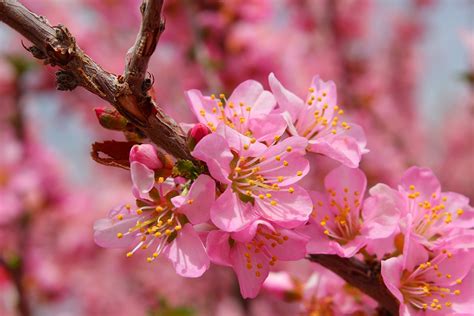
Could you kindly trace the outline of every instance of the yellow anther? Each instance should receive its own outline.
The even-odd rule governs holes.
[[[119,239],[123,237],[123,234],[119,232],[118,234],[117,232],[117,238],[119,238]]]
[[[271,198],[273,196],[269,193],[267,193],[266,196],[267,198]]]
[[[448,302],[445,303],[446,308],[447,307],[451,307],[452,305],[452,303],[448,301]]]
[[[282,182],[284,178],[283,176],[278,176],[277,179],[278,182]]]
[[[162,235],[162,233],[161,232],[157,232],[153,235],[156,237],[161,237]]]
[[[275,159],[278,161],[282,160],[281,159],[281,157],[282,156],[279,155],[275,156]]]
[[[171,224],[173,221],[171,218],[167,220],[167,224]]]
[[[219,93],[219,98],[222,99],[226,98],[225,97],[225,94],[221,93],[220,95]]]
[[[329,235],[329,230],[324,230],[324,234],[327,235]]]
[[[301,171],[297,171],[297,176],[302,176],[303,174],[303,172]]]
[[[294,193],[294,188],[293,187],[289,187],[288,192],[290,193]]]
[[[166,230],[165,231],[165,235],[170,236],[172,232],[172,231],[168,229]]]
[[[442,197],[442,201],[445,202],[447,201],[447,197]]]
[[[187,202],[187,204],[191,205],[191,203],[192,205],[194,201],[193,200],[193,199],[189,199]]]
[[[246,266],[247,269],[250,270],[252,269],[252,264],[248,263]]]
[[[273,206],[276,206],[277,204],[278,203],[274,200],[273,200],[269,203]]]
[[[336,129],[332,129],[331,132],[332,134],[336,134],[337,132],[337,130]]]
[[[289,145],[286,149],[287,152],[291,152],[292,151],[292,147],[290,146]]]
[[[126,257],[130,257],[134,254],[132,252],[128,252],[126,255]]]
[[[128,211],[129,210],[131,209],[131,205],[130,204],[126,204],[125,207]]]
[[[255,138],[251,138],[250,142],[252,143],[252,144],[256,142],[256,139]]]
[[[204,117],[206,114],[206,113],[202,108],[200,111],[200,115]]]
[[[157,258],[159,254],[156,252],[155,252],[151,255],[155,258]]]
[[[246,106],[246,111],[249,112],[251,111],[251,107],[249,105],[247,108]]]
[[[458,216],[462,215],[464,212],[462,209],[458,209],[456,212]]]
[[[265,197],[263,194],[259,194],[259,198],[263,200]]]
[[[455,290],[453,293],[456,295],[460,295],[461,293],[461,291],[459,290]]]
[[[141,209],[137,209],[136,212],[139,216],[140,215],[143,213],[143,210]]]
[[[315,91],[316,90],[312,87],[311,87],[308,89],[310,93],[314,93]]]
[[[413,184],[409,186],[409,189],[413,191],[415,190],[415,186]]]
[[[118,221],[119,220],[123,220],[123,216],[124,215],[120,214],[118,215],[117,216]]]
[[[162,212],[164,210],[162,206],[157,206],[155,209],[156,212]]]
[[[244,123],[245,122],[245,118],[244,117],[240,117],[239,120],[240,123]]]
[[[216,98],[215,94],[211,94],[210,98],[213,100]]]
[[[182,227],[181,225],[177,225],[173,228],[177,231],[179,231],[183,228]]]
[[[286,166],[290,165],[289,164],[288,161],[284,160],[286,161],[283,161],[283,165]]]
[[[243,147],[244,150],[248,150],[249,149],[249,145],[247,144],[246,143]]]
[[[160,184],[164,183],[165,180],[164,177],[159,177],[158,180],[159,185]]]
[[[451,274],[446,274],[446,278],[450,279],[452,276]]]
[[[247,190],[246,193],[246,195],[251,196],[252,194],[253,193],[249,190]]]
[[[151,263],[153,260],[153,258],[149,257],[147,257],[146,261],[147,259],[147,262]]]
[[[321,227],[322,226],[326,226],[327,224],[327,222],[323,220],[323,221],[320,222]]]
[[[338,111],[339,116],[340,115],[343,115],[344,113],[344,109],[343,111],[342,109]]]
[[[461,279],[457,279],[456,282],[457,284],[461,284],[462,282],[462,280]]]

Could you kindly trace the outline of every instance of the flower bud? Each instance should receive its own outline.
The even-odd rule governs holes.
[[[155,147],[150,144],[142,144],[140,145],[134,145],[130,151],[130,156],[129,158],[130,162],[136,161],[141,163],[153,170],[160,169],[163,167],[163,163],[159,158]]]
[[[128,123],[127,119],[122,116],[117,110],[110,108],[94,108],[95,113],[98,119],[101,126],[107,129],[114,130],[123,131]]]
[[[190,149],[192,150],[197,144],[200,140],[206,136],[211,133],[210,129],[205,125],[201,123],[197,123],[189,130],[188,135],[187,143]]]

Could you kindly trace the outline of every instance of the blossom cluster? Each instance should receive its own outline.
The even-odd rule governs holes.
[[[344,117],[348,116],[338,104],[335,84],[315,76],[304,99],[285,88],[273,73],[269,75],[269,91],[256,81],[248,80],[240,84],[228,98],[225,94],[205,96],[198,90],[186,91],[187,102],[199,122],[189,127],[188,144],[195,161],[177,162],[171,170],[158,150],[150,144],[134,145],[130,152],[130,169],[136,206],[124,205],[111,211],[108,217],[97,221],[94,227],[96,243],[105,247],[129,248],[128,258],[140,250],[145,250],[150,263],[162,255],[170,260],[178,274],[185,277],[200,277],[212,263],[232,268],[237,276],[242,296],[247,299],[257,296],[264,282],[280,261],[296,261],[310,254],[330,254],[342,257],[360,257],[369,260],[381,260],[383,281],[399,302],[404,315],[444,310],[453,313],[465,313],[472,305],[469,290],[472,266],[470,249],[473,241],[473,210],[467,198],[457,193],[441,192],[439,182],[429,169],[413,167],[406,171],[398,188],[394,189],[384,184],[378,184],[367,190],[367,177],[359,167],[362,156],[368,152],[364,130]],[[324,156],[340,164],[324,178],[324,191],[315,191],[305,185],[303,180],[313,166],[308,159],[317,154]],[[338,285],[327,285],[328,295],[336,295]],[[193,171],[182,172],[183,166]]]

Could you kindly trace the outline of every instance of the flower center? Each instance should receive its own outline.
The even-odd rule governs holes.
[[[244,253],[247,262],[246,267],[249,271],[254,270],[257,278],[261,276],[260,268],[261,270],[264,264],[266,260],[271,267],[277,262],[277,257],[272,254],[272,249],[279,245],[283,245],[290,237],[283,235],[279,232],[273,231],[265,227],[259,227],[253,240],[246,243],[247,252]]]
[[[117,233],[117,238],[122,238],[128,235],[133,234],[139,241],[132,250],[126,254],[129,258],[139,249],[145,250],[154,245],[155,249],[151,257],[146,258],[148,262],[152,262],[163,250],[167,244],[174,240],[177,236],[178,232],[182,229],[182,225],[186,223],[187,219],[184,215],[175,213],[174,208],[170,203],[163,203],[158,205],[145,205],[140,207],[136,210],[134,215],[129,205],[124,206],[125,214],[121,212],[115,216],[117,220],[121,221],[128,216],[135,216],[137,219],[135,225],[129,228],[128,231]],[[188,203],[193,201],[191,199]]]
[[[446,208],[444,203],[448,201],[447,196],[438,197],[436,193],[432,194],[429,200],[422,200],[420,197],[421,194],[416,189],[414,185],[410,185],[410,191],[407,195],[409,199],[409,207],[414,215],[414,229],[417,234],[424,237],[429,241],[433,242],[445,234],[446,230],[450,229],[450,224],[457,218],[461,216],[464,212],[462,209],[457,209],[455,214],[445,210]]]
[[[325,229],[324,234],[337,241],[341,244],[345,244],[355,238],[360,232],[360,220],[356,211],[360,206],[360,194],[357,190],[351,194],[350,188],[344,188],[344,193],[342,198],[342,202],[336,199],[337,193],[334,189],[329,189],[328,192],[331,197],[329,207],[333,210],[334,215],[331,219],[330,215],[325,215],[319,224]],[[324,205],[323,201],[318,201],[314,207],[323,207]]]
[[[441,310],[445,307],[449,308],[453,303],[448,299],[454,295],[460,295],[461,291],[453,288],[462,283],[461,278],[453,282],[454,286],[445,287],[438,284],[437,281],[444,278],[451,279],[452,275],[448,273],[440,271],[439,263],[448,258],[448,261],[453,255],[447,251],[443,251],[442,253],[431,260],[419,265],[416,270],[411,273],[405,270],[402,276],[400,291],[403,295],[405,302],[410,304],[417,309],[437,311]]]

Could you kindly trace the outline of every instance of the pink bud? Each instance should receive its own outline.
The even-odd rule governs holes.
[[[160,169],[163,167],[163,164],[159,158],[156,149],[150,144],[142,144],[140,145],[134,145],[130,151],[130,159],[129,157],[130,162],[136,161],[141,163],[153,170]]]
[[[201,123],[197,123],[189,130],[188,135],[188,145],[193,149],[200,140],[206,136],[211,133],[210,129],[205,125]]]
[[[94,108],[95,113],[98,119],[101,126],[107,129],[123,131],[126,127],[128,122],[117,110],[110,108]]]

